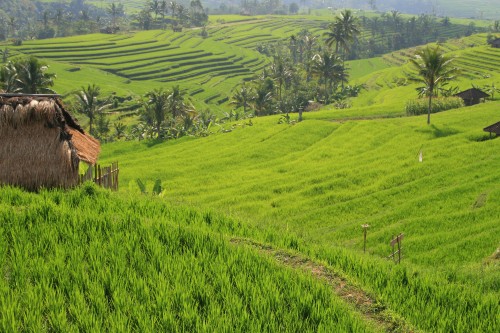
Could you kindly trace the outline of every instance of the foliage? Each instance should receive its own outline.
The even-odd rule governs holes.
[[[459,108],[464,106],[463,99],[458,97],[441,97],[432,99],[432,103],[431,112],[434,113]],[[408,100],[406,103],[405,110],[406,114],[410,116],[426,114],[428,111],[428,101],[421,98],[416,100]]]
[[[103,101],[98,99],[101,93],[100,87],[95,84],[89,85],[86,87],[82,87],[80,91],[75,94],[76,99],[79,106],[78,111],[85,115],[89,118],[89,132],[93,135],[101,136],[106,134],[109,130],[109,123],[105,120],[103,112],[106,109],[110,107],[110,105],[107,101]],[[99,121],[98,129],[96,132],[93,127],[94,119],[97,117]]]
[[[430,115],[432,112],[432,97],[437,95],[436,91],[439,87],[453,79],[459,70],[455,67],[452,67],[452,62],[454,59],[445,55],[439,50],[439,46],[432,48],[428,47],[416,51],[414,58],[410,59],[410,63],[417,72],[416,76],[412,76],[411,79],[424,84],[423,88],[418,89],[428,97],[428,111],[427,124],[430,124]]]
[[[2,83],[0,86],[5,92],[33,94],[54,93],[53,89],[49,89],[54,85],[54,78],[57,76],[53,73],[47,73],[48,66],[34,57],[29,57],[11,61],[2,66],[0,70],[0,79]]]

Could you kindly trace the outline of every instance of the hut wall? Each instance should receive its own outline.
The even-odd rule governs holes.
[[[45,121],[36,121],[18,126],[13,126],[6,124],[0,124],[0,183],[20,186],[30,190],[36,190],[42,187],[70,187],[76,185],[78,181],[78,158],[75,158],[76,153],[67,140],[61,140],[61,128],[49,126]]]

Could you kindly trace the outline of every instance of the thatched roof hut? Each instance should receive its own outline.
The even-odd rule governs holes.
[[[489,95],[481,90],[476,88],[471,88],[464,91],[458,93],[454,95],[454,96],[462,98],[466,106],[470,106],[473,105],[478,104],[482,101],[481,100],[489,97]]]
[[[54,187],[70,187],[78,184],[79,162],[83,161],[89,164],[95,164],[100,150],[99,142],[84,131],[65,109],[57,95],[34,95],[0,94],[0,184],[9,184],[23,187],[30,190],[35,190],[41,187],[49,188]]]
[[[495,136],[500,136],[500,122],[498,122],[496,123],[484,128],[483,130],[490,133],[490,137],[491,137],[493,133],[497,135]]]

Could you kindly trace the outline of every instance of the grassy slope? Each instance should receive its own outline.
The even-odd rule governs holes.
[[[306,114],[304,122],[292,126],[278,125],[275,117],[253,119],[252,127],[245,123],[235,124],[236,131],[196,140],[186,138],[177,142],[157,143],[127,142],[105,146],[103,161],[120,160],[125,191],[138,192],[135,179],[140,178],[151,186],[155,179],[161,179],[166,190],[165,199],[173,204],[191,205],[222,212],[260,231],[259,240],[296,249],[325,260],[375,293],[394,310],[423,330],[495,331],[499,326],[498,319],[491,315],[498,310],[500,272],[497,261],[489,259],[498,246],[499,188],[495,181],[498,177],[498,140],[482,141],[487,136],[481,128],[498,121],[498,101],[432,115],[432,126],[426,126],[424,117],[359,120],[345,120],[359,117],[402,116],[405,101],[415,95],[415,85],[398,86],[392,82],[401,75],[401,68],[390,67],[360,78],[377,89],[364,92],[356,102],[361,106],[343,110],[329,110]],[[497,50],[480,47],[453,50],[469,75],[456,83],[465,89],[474,84],[491,84],[499,79],[486,60],[479,71],[471,71],[481,60],[468,61],[468,54],[485,53],[498,60]],[[399,276],[384,259],[390,252],[389,239],[400,231],[405,233],[404,282],[411,273],[411,286],[388,287],[387,283]],[[370,224],[367,251],[370,259],[362,256],[362,236],[360,224]],[[442,322],[438,313],[448,312],[447,321]],[[424,163],[418,163],[418,152],[423,151]],[[422,288],[431,294],[427,300]],[[463,308],[469,302],[474,310]]]
[[[308,332],[378,332],[376,325],[366,323],[323,284],[307,275],[287,269],[245,247],[234,247],[222,235],[230,230],[245,233],[234,221],[205,212],[169,207],[159,200],[144,197],[132,198],[86,186],[72,191],[43,191],[38,194],[30,194],[17,189],[0,188],[0,263],[2,271],[0,282],[0,331],[5,332],[214,332],[268,332],[285,331]]]

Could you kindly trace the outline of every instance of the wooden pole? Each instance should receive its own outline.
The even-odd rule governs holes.
[[[364,224],[360,226],[363,228],[364,239],[364,241],[363,248],[365,254],[366,252],[366,244],[367,230],[369,227],[369,225],[368,224]]]

